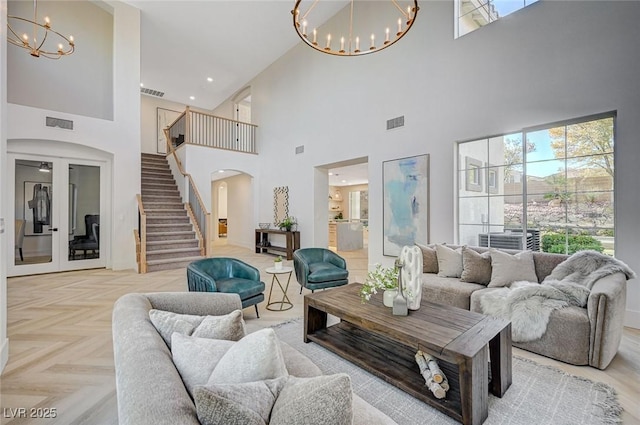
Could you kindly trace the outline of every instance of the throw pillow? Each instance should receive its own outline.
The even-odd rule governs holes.
[[[460,280],[464,282],[476,283],[486,285],[491,281],[492,270],[490,250],[481,254],[468,247],[464,246],[462,250],[463,269]]]
[[[288,425],[311,424],[336,425],[351,425],[353,420],[352,395],[351,381],[349,375],[342,373],[332,375],[323,375],[311,378],[299,378],[290,376],[275,402],[271,415],[270,425]]]
[[[278,395],[285,384],[287,377],[282,377],[277,379],[236,384],[228,384],[205,386],[199,386],[194,389],[194,398],[198,419],[204,425],[263,425],[268,424],[272,409]]]
[[[427,246],[415,243],[420,249],[422,253],[423,259],[423,273],[438,273],[438,260],[436,251],[435,247],[431,246]]]
[[[241,310],[236,310],[226,315],[220,316],[206,316],[203,321],[199,324],[193,332],[192,336],[204,338],[221,339],[233,341],[238,341],[245,336],[245,324]]]
[[[187,390],[192,397],[194,396],[193,391],[196,386],[206,384],[211,374],[218,363],[224,355],[236,342],[223,340],[204,338],[200,338],[174,333],[172,337],[171,349],[173,361],[180,375]]]
[[[523,251],[513,255],[493,249],[490,250],[492,270],[491,280],[487,287],[504,287],[516,281],[521,281],[538,282],[537,276],[535,272],[535,268],[532,251]]]
[[[153,309],[149,311],[150,319],[169,348],[171,348],[171,336],[175,332],[185,335],[192,335],[204,338],[224,339],[237,341],[245,335],[245,327],[241,310],[236,310],[226,315],[218,316],[205,316],[182,314],[166,311]]]
[[[460,277],[463,271],[462,254],[462,248],[454,249],[437,243],[436,248],[438,267],[438,276],[443,277]]]
[[[208,381],[207,385],[239,383],[279,378],[288,374],[277,336],[272,328],[266,328],[245,336],[226,352],[214,369]]]

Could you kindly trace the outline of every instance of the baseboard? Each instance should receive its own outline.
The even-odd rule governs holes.
[[[8,360],[9,348],[8,350],[9,344],[9,340],[5,339],[2,344],[2,347],[0,351],[0,373],[4,370],[4,366],[5,367]]]
[[[624,325],[631,328],[640,329],[640,311],[632,310],[626,310],[625,314],[625,318]]]

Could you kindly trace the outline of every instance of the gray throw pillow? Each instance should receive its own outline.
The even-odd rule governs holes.
[[[149,311],[150,319],[153,324],[169,348],[171,348],[171,336],[175,332],[185,335],[192,335],[204,338],[225,339],[237,341],[245,335],[245,324],[243,319],[241,310],[236,310],[226,315],[218,316],[205,316],[182,314],[166,311],[153,309]]]
[[[502,287],[507,286],[516,281],[521,281],[538,282],[534,262],[532,251],[525,251],[512,255],[492,248],[490,250],[492,269],[491,280],[487,287]]]
[[[173,361],[180,375],[187,390],[192,397],[194,396],[193,391],[196,386],[206,384],[211,374],[223,355],[237,342],[224,340],[204,338],[200,338],[174,333],[172,337],[171,349]]]
[[[427,246],[415,243],[420,249],[422,253],[423,259],[423,273],[438,273],[438,262],[437,255],[435,247],[431,246]]]
[[[194,400],[199,421],[204,425],[265,425],[269,423],[272,409],[278,395],[285,384],[287,377],[282,377],[277,379],[234,384],[228,384],[204,386],[199,386],[194,389]]]
[[[462,249],[463,270],[460,279],[461,281],[486,285],[491,281],[492,270],[491,261],[491,256],[489,250],[481,254],[465,246]]]
[[[436,247],[438,266],[438,276],[443,277],[455,277],[459,278],[461,275],[463,270],[462,255],[462,248],[453,249],[437,243]]]
[[[279,378],[288,374],[277,336],[272,328],[265,328],[245,336],[226,352],[214,369],[206,385],[239,383]]]
[[[288,425],[311,424],[334,425],[351,425],[353,420],[352,395],[351,381],[349,375],[342,373],[332,375],[325,375],[309,378],[299,378],[290,376],[275,402],[271,415],[270,425]]]

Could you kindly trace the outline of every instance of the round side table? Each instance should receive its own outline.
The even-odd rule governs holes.
[[[291,309],[293,306],[287,295],[288,288],[293,270],[293,268],[291,267],[284,266],[278,270],[274,267],[267,268],[265,271],[273,276],[272,278],[268,301],[266,308],[272,311],[285,311]],[[283,298],[279,301],[271,301],[272,294],[274,283],[277,283],[283,293]],[[279,275],[284,275],[288,274],[286,285],[283,287],[282,283],[279,278]],[[271,307],[276,305],[280,305],[280,308]]]

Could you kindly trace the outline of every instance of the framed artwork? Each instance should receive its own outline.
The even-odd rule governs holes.
[[[24,181],[24,209],[25,229],[25,236],[35,236],[51,234],[50,226],[51,222],[51,218],[52,184],[48,182],[38,182]]]
[[[167,154],[166,139],[164,133],[164,129],[171,124],[180,116],[181,112],[166,109],[157,107],[157,153],[163,154]]]
[[[427,245],[429,241],[429,154],[416,156],[387,161],[383,161],[383,256],[399,256],[402,246],[418,243]]]

